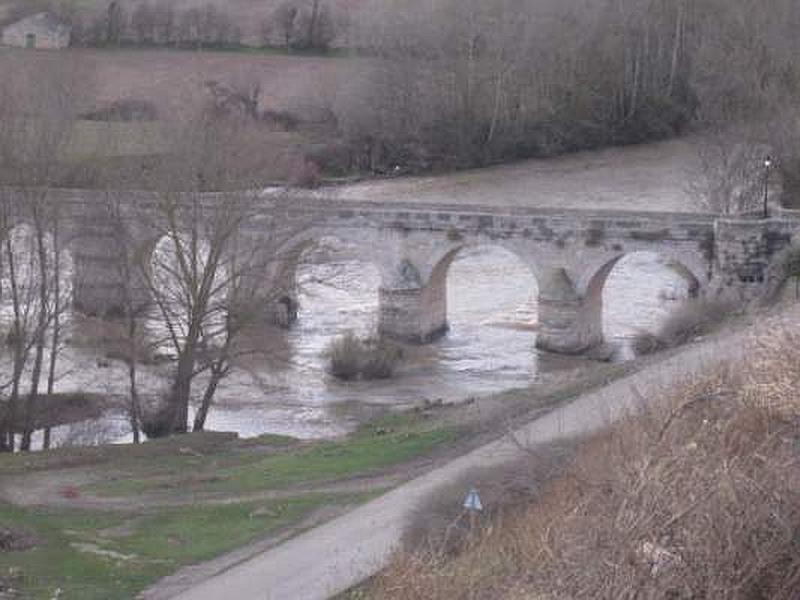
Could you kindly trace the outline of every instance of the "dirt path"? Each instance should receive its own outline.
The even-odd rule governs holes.
[[[322,600],[342,592],[375,573],[387,564],[398,545],[407,516],[429,494],[441,485],[455,482],[471,469],[490,467],[520,456],[520,443],[528,449],[557,440],[586,434],[605,427],[630,411],[641,408],[645,398],[658,398],[660,392],[687,378],[700,373],[722,362],[741,358],[752,328],[745,327],[693,345],[676,354],[654,362],[636,373],[595,391],[589,392],[517,430],[513,435],[481,447],[392,491],[349,513],[242,562],[230,561],[220,568],[220,563],[195,566],[193,574],[206,580],[176,595],[176,587],[154,586],[140,597],[145,600],[217,600],[221,598]],[[798,323],[798,310],[794,309],[783,318],[795,327]]]
[[[0,500],[20,506],[43,506],[87,510],[108,510],[137,513],[150,509],[186,506],[199,504],[210,505],[225,505],[291,498],[306,494],[356,494],[394,487],[410,478],[405,470],[369,477],[356,478],[317,485],[309,484],[276,490],[270,490],[241,494],[222,493],[212,494],[184,494],[180,496],[159,493],[139,494],[133,497],[123,496],[99,496],[82,492],[78,495],[71,491],[84,486],[105,481],[105,477],[84,469],[76,469],[57,472],[52,471],[4,479],[0,491]]]
[[[241,493],[236,491],[198,492],[188,493],[176,486],[127,496],[97,495],[85,490],[86,486],[103,483],[119,477],[112,464],[76,466],[67,466],[0,477],[0,500],[20,506],[41,506],[85,510],[100,510],[138,513],[156,509],[200,504],[219,505],[275,500],[313,494],[358,494],[393,488],[447,463],[478,447],[496,439],[510,428],[510,423],[519,424],[531,421],[584,390],[598,387],[630,367],[619,365],[614,366],[588,362],[578,370],[566,372],[530,389],[513,390],[456,403],[434,403],[421,410],[432,419],[431,426],[465,428],[470,432],[453,443],[438,449],[434,453],[373,473],[360,474],[331,481],[307,482],[282,488]],[[172,483],[172,476],[163,476],[164,483]],[[154,483],[160,477],[150,477]]]

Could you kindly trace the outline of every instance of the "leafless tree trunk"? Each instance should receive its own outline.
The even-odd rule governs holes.
[[[5,197],[4,220],[8,228],[5,243],[6,282],[12,303],[12,369],[6,439],[13,449],[14,429],[22,422],[21,450],[30,449],[42,385],[42,377],[46,372],[48,392],[54,387],[61,321],[55,318],[64,306],[60,284],[56,282],[61,273],[59,262],[62,258],[56,232],[59,208],[48,203],[48,187],[57,185],[62,150],[73,129],[78,92],[88,90],[90,78],[71,57],[57,57],[50,61],[35,61],[28,63],[25,57],[10,60],[17,65],[5,77],[0,100],[0,185],[19,185],[25,189]],[[11,232],[10,226],[24,223],[30,230],[27,242]],[[24,405],[20,407],[24,375],[28,366],[30,378]],[[52,352],[47,366],[45,356],[48,345],[48,332],[52,330]],[[32,352],[34,362],[27,364]]]
[[[295,35],[296,23],[298,12],[297,8],[289,1],[285,1],[277,8],[273,16],[274,21],[277,25],[278,30],[283,39],[287,52],[291,51]]]
[[[31,439],[34,429],[34,422],[37,412],[39,393],[46,341],[46,335],[52,314],[50,308],[50,291],[49,287],[50,277],[49,268],[50,258],[45,241],[46,230],[44,220],[43,207],[35,202],[32,208],[35,241],[36,263],[38,273],[37,282],[38,304],[36,322],[33,334],[34,357],[30,381],[30,389],[26,403],[23,433],[20,450],[29,451],[31,447]]]
[[[145,317],[150,303],[136,284],[141,281],[138,269],[144,248],[138,245],[130,231],[131,224],[127,222],[123,199],[120,194],[112,190],[107,190],[105,211],[116,243],[113,258],[117,281],[120,287],[123,317],[124,321],[123,358],[127,368],[128,390],[128,418],[134,443],[138,444],[141,440],[142,413],[138,381],[138,364],[143,357],[140,348],[143,344],[140,328],[140,321]],[[136,213],[129,210],[129,218]]]
[[[63,322],[62,313],[69,304],[62,282],[63,271],[62,267],[63,257],[63,250],[61,237],[59,207],[53,207],[51,217],[52,224],[51,235],[53,260],[52,271],[52,296],[53,312],[51,326],[51,341],[49,351],[49,360],[47,380],[47,396],[51,398],[55,391],[58,358],[61,350],[61,342]],[[44,430],[43,437],[43,449],[49,449],[51,444],[51,429],[48,425]]]
[[[18,249],[14,246],[11,234],[11,230],[8,224],[10,220],[10,209],[7,202],[4,206],[4,219],[7,223],[4,247],[6,267],[4,270],[7,274],[10,299],[12,304],[12,322],[7,342],[12,352],[12,369],[10,385],[10,392],[4,413],[5,417],[2,429],[3,441],[2,445],[4,450],[15,451],[15,433],[19,420],[20,387],[30,347],[28,343],[28,305],[27,298],[23,297],[23,291],[19,277],[17,264],[18,256]]]

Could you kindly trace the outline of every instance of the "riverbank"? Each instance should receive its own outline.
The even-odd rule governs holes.
[[[245,440],[223,433],[201,433],[148,442],[139,446],[115,445],[64,448],[38,453],[0,456],[0,567],[0,590],[12,597],[50,599],[61,588],[59,598],[127,600],[161,577],[178,572],[149,597],[158,598],[164,589],[185,588],[217,572],[223,566],[250,557],[290,537],[329,520],[492,439],[518,423],[533,419],[575,396],[630,372],[637,366],[597,364],[576,377],[563,376],[539,386],[453,404],[427,401],[406,412],[385,412],[350,435],[328,441],[306,441],[271,435]]]
[[[617,399],[630,396],[629,381],[655,370],[664,380],[663,364],[731,335],[728,330],[700,344],[622,364],[588,363],[578,369],[568,370],[530,387],[455,403],[427,401],[402,412],[383,411],[352,434],[329,441],[306,441],[271,435],[243,440],[232,434],[212,433],[194,434],[132,446],[114,445],[66,448],[40,453],[0,456],[0,528],[8,542],[0,556],[1,583],[33,598],[50,598],[59,587],[63,598],[128,599],[160,578],[172,574],[143,596],[152,600],[168,597],[264,552],[309,529],[352,512],[354,508],[394,488],[419,487],[407,481],[436,481],[441,470],[459,469],[486,446],[507,445],[507,434],[527,423],[553,422],[561,435],[570,435],[562,410],[576,398],[599,397],[585,415],[610,414]],[[389,536],[399,530],[398,517],[390,510],[386,515]],[[731,324],[739,334],[750,325],[750,317]],[[16,544],[24,542],[31,548],[17,551]]]

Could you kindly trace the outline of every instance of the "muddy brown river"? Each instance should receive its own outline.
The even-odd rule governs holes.
[[[265,352],[250,357],[219,386],[216,405],[207,422],[208,429],[238,432],[244,438],[270,432],[305,438],[331,437],[351,430],[375,407],[404,407],[435,400],[453,401],[535,384],[560,370],[576,368],[586,360],[542,354],[535,349],[537,283],[528,268],[510,252],[489,246],[466,250],[453,262],[448,278],[449,333],[428,346],[406,348],[406,359],[392,380],[371,382],[339,382],[326,373],[325,351],[330,341],[349,329],[365,336],[374,330],[377,316],[379,275],[372,265],[333,255],[325,263],[302,267],[298,274],[301,305],[298,324],[289,331],[268,329],[254,334]],[[617,263],[604,288],[604,332],[607,340],[618,347],[620,360],[629,356],[625,342],[638,330],[655,330],[670,308],[688,294],[685,282],[656,255],[636,252]],[[124,397],[126,390],[125,367],[120,361],[103,361],[100,349],[69,347],[62,357],[59,391],[83,390]],[[74,444],[129,440],[129,430],[124,415],[108,415],[101,419],[58,427],[54,432],[55,443]],[[142,368],[141,386],[144,394],[161,394],[167,386],[168,365]],[[70,326],[79,334],[83,321],[76,317]]]

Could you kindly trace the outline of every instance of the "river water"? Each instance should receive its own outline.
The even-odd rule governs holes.
[[[428,400],[456,400],[531,385],[559,371],[579,367],[586,359],[553,356],[536,351],[536,281],[526,266],[510,252],[490,246],[464,250],[453,263],[448,274],[448,334],[430,345],[406,348],[405,359],[393,380],[341,382],[327,375],[325,352],[329,342],[349,329],[363,336],[374,331],[377,316],[379,276],[374,266],[348,258],[345,251],[329,255],[326,262],[302,266],[297,275],[300,294],[299,322],[290,330],[264,329],[250,335],[261,352],[248,356],[219,387],[216,404],[207,421],[207,429],[237,432],[246,437],[272,433],[308,438],[330,437],[352,430],[373,408],[413,406]],[[626,341],[639,330],[655,330],[670,308],[687,295],[686,282],[655,254],[635,252],[617,263],[603,290],[605,339],[620,348],[619,357],[626,358]],[[102,350],[73,343],[62,356],[59,391],[81,390],[124,397],[126,391],[125,364],[103,358]],[[129,440],[129,431],[124,415],[109,415],[104,418],[55,428],[54,438],[58,444]],[[142,367],[141,387],[144,394],[156,395],[165,391],[169,365]],[[90,321],[76,317],[72,320],[73,340],[84,336]]]

